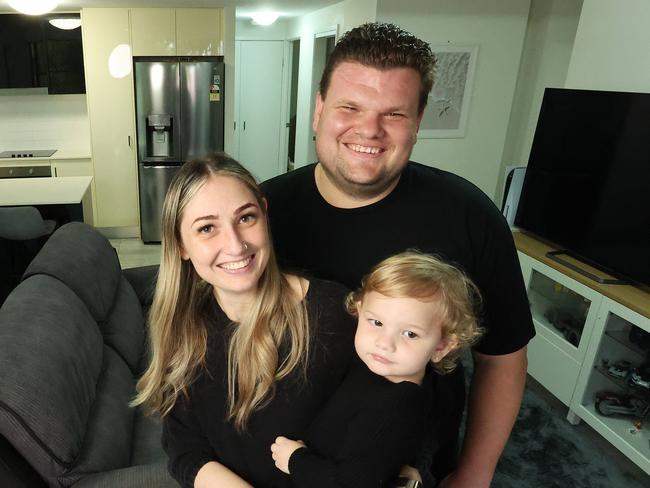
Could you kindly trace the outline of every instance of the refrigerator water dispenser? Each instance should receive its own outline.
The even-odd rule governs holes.
[[[147,115],[147,157],[169,157],[172,153],[173,129],[172,116],[168,114]]]

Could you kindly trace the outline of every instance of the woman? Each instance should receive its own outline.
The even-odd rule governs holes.
[[[150,318],[152,361],[138,385],[138,395],[134,401],[163,416],[163,445],[169,457],[169,470],[182,486],[244,486],[273,487],[292,486],[289,477],[275,468],[269,449],[275,438],[281,434],[300,439],[317,411],[341,382],[353,353],[354,321],[343,309],[345,289],[335,284],[281,273],[276,262],[267,223],[266,203],[254,179],[241,165],[221,153],[185,164],[173,180],[164,201],[162,223],[162,260]]]

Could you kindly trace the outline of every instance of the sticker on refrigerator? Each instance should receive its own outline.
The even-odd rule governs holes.
[[[209,96],[210,102],[219,102],[220,100],[220,89],[218,85],[210,85],[209,90]]]
[[[209,89],[210,93],[210,102],[219,102],[220,100],[220,76],[215,74],[214,76],[213,74],[213,84],[211,84]]]

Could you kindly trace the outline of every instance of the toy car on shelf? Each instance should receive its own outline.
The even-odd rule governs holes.
[[[615,378],[623,380],[627,378],[631,371],[632,367],[631,363],[627,361],[619,361],[619,362],[606,366],[606,370],[607,374]]]
[[[578,347],[582,331],[582,325],[579,319],[575,317],[575,312],[571,310],[562,308],[550,308],[544,313],[544,317],[560,332],[561,332],[567,341],[576,347]]]
[[[650,363],[645,363],[637,368],[631,368],[627,381],[629,385],[637,388],[644,389],[650,391]]]
[[[608,392],[603,392],[597,395],[595,406],[596,411],[603,416],[608,416],[617,415],[630,416],[638,418],[645,418],[650,412],[650,403],[636,397]]]

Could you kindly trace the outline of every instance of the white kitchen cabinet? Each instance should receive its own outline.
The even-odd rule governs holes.
[[[213,9],[184,8],[180,9],[176,9],[176,27],[177,55],[182,56],[212,56],[223,55],[223,40],[221,26],[221,21],[222,9]]]
[[[51,169],[53,177],[82,176],[89,176],[93,177],[91,184],[91,195],[94,220],[96,223],[96,192],[92,161],[90,159],[82,160],[51,160]]]
[[[55,177],[70,176],[93,176],[93,172],[92,161],[88,159],[89,160],[51,160],[52,175]]]
[[[172,56],[176,55],[176,18],[175,9],[165,8],[130,8],[131,22],[131,34],[133,46],[133,56]]]
[[[129,11],[131,15],[131,32],[134,56],[212,56],[223,55],[223,40],[221,30],[221,9],[197,8],[178,9],[166,8],[133,8]]]
[[[604,393],[634,396],[650,403],[650,389],[631,385],[628,376],[617,378],[608,372],[609,367],[622,361],[630,362],[631,367],[640,366],[650,356],[650,344],[638,345],[633,337],[650,332],[650,294],[637,287],[626,285],[605,285],[584,276],[545,256],[552,248],[528,236],[516,232],[515,237],[537,335],[529,345],[528,352],[529,364],[528,373],[569,407],[568,420],[574,423],[582,419],[646,472],[650,475],[650,428],[646,422],[637,423],[633,417],[621,416],[604,416],[596,410],[596,399]],[[576,266],[594,272],[589,266],[575,262]]]
[[[133,76],[131,68],[129,10],[124,8],[86,8],[82,10],[82,22],[88,110],[91,134],[91,148],[94,170],[96,210],[96,227],[126,227],[137,236],[139,224],[133,90]],[[126,70],[114,70],[115,76],[109,71],[109,59],[112,67],[122,67]]]

